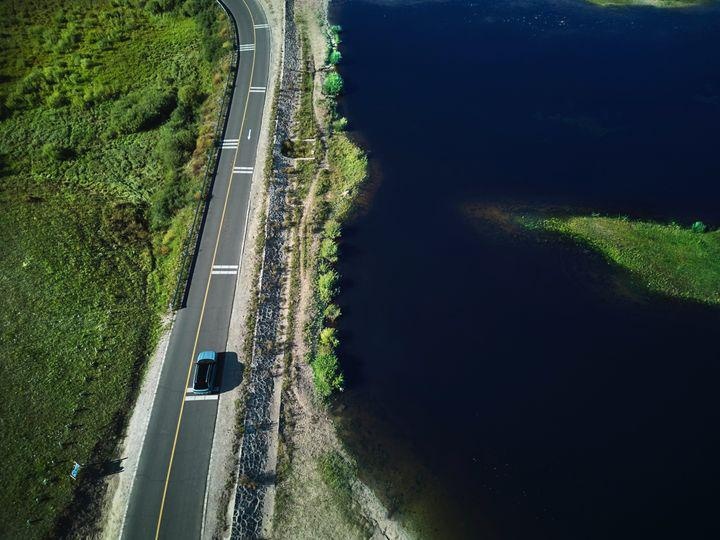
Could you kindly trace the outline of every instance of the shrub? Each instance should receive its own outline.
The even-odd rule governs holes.
[[[60,144],[54,143],[46,143],[41,150],[43,156],[54,161],[59,162],[65,161],[71,159],[75,154],[74,150]]]
[[[55,108],[59,108],[69,103],[67,97],[58,90],[56,89],[47,97],[46,102],[49,107]]]
[[[692,224],[691,229],[693,232],[698,233],[703,233],[705,232],[707,228],[705,224],[701,221],[697,221]]]
[[[311,363],[313,374],[314,385],[320,396],[324,399],[328,398],[335,391],[343,391],[344,377],[339,371],[338,360],[334,353],[327,353],[325,354],[318,354]]]
[[[168,12],[174,9],[178,5],[178,0],[150,0],[146,5],[147,9],[149,9],[152,13],[157,14]]]
[[[342,77],[338,73],[333,71],[327,75],[323,84],[323,92],[329,96],[334,97],[338,95],[342,92],[344,83]]]
[[[155,230],[164,228],[175,213],[179,209],[187,203],[188,196],[186,184],[183,177],[172,171],[162,189],[154,196],[150,214],[151,227]]]
[[[176,95],[174,90],[155,87],[144,91],[138,95],[137,93],[125,99],[115,102],[109,123],[111,134],[129,134],[153,128],[157,126],[168,117],[176,105]]]
[[[321,330],[319,338],[320,348],[320,352],[326,354],[333,353],[339,344],[339,340],[336,336],[336,330],[330,327],[326,327]]]
[[[338,259],[338,248],[337,244],[334,240],[329,238],[322,239],[320,246],[319,254],[322,259],[331,263],[336,263]]]
[[[323,228],[323,233],[325,238],[330,239],[335,239],[341,236],[341,228],[339,223],[336,220],[332,219],[326,222]]]
[[[318,294],[319,298],[323,304],[328,304],[337,292],[337,284],[339,276],[335,270],[330,269],[321,273],[318,278]]]
[[[342,54],[337,49],[333,49],[330,53],[328,58],[328,62],[332,65],[336,65],[340,62],[342,58]]]
[[[113,238],[119,243],[128,243],[141,242],[147,240],[149,235],[148,228],[144,213],[142,207],[127,203],[119,203],[103,208],[102,218],[104,229],[108,231]]]
[[[332,122],[332,130],[335,131],[343,131],[347,128],[347,124],[348,124],[347,118],[343,117],[340,118]]]
[[[323,314],[325,318],[332,322],[333,322],[339,318],[341,314],[341,309],[335,304],[331,302],[325,309]]]

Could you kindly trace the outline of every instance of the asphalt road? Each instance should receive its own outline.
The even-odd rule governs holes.
[[[217,171],[185,307],[177,313],[141,453],[121,536],[128,539],[160,538],[177,539],[200,537],[209,464],[218,405],[217,394],[200,400],[186,392],[191,383],[191,366],[199,351],[210,350],[221,352],[220,377],[220,393],[240,384],[237,351],[225,351],[232,306],[245,237],[252,172],[256,165],[257,145],[265,99],[270,53],[270,34],[263,11],[254,0],[223,0],[237,26],[239,41],[239,64]]]

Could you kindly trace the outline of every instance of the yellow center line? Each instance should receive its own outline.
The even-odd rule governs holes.
[[[231,166],[230,178],[225,198],[211,263],[195,338],[185,383],[184,390],[188,388],[193,366],[201,329],[212,276],[212,268],[215,263],[225,215],[234,176],[232,171],[235,165],[240,147],[238,143]],[[185,390],[180,403],[180,410],[173,441],[161,502],[155,534],[155,540],[159,538],[162,523],[164,507],[177,443],[184,409],[185,397]],[[248,105],[250,90],[253,80],[257,43],[254,17],[246,1],[242,0],[250,16],[253,30],[253,41],[254,45],[251,70],[238,141],[242,138]],[[238,43],[240,43],[240,37],[238,31]],[[238,67],[240,60],[238,56]]]

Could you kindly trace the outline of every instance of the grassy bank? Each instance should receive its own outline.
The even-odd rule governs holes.
[[[314,79],[316,74],[309,42],[308,22],[301,17],[298,21],[304,71],[302,77],[302,89],[297,115],[297,139],[288,145],[294,156],[306,159],[297,162],[295,172],[296,180],[293,192],[293,223],[297,225],[294,258],[302,268],[296,271],[309,276],[312,298],[304,334],[307,347],[307,360],[312,367],[316,392],[323,399],[329,398],[333,392],[342,390],[344,381],[336,351],[339,344],[335,328],[341,311],[333,301],[339,292],[338,256],[343,224],[350,218],[362,184],[367,176],[367,159],[363,151],[353,143],[344,131],[346,120],[337,116],[336,101],[342,91],[343,83],[337,68],[341,56],[338,50],[341,29],[337,26],[323,27],[326,37],[327,47],[321,78],[322,96],[315,95]]]
[[[674,224],[667,225],[617,218],[592,216],[586,217],[552,218],[525,223],[527,225],[567,235],[589,246],[603,254],[608,260],[632,272],[651,290],[670,296],[689,299],[710,304],[720,304],[720,231],[706,232],[700,223],[691,228],[684,228]]]
[[[679,8],[697,6],[708,2],[706,0],[586,0],[598,6],[607,7],[643,6],[659,8]]]
[[[357,483],[357,467],[335,436],[331,421],[322,420],[300,405],[296,398],[300,394],[308,397],[314,411],[324,411],[327,400],[345,385],[337,352],[339,344],[336,328],[341,312],[335,301],[340,281],[338,266],[343,226],[352,216],[361,187],[367,176],[367,157],[345,132],[346,120],[337,117],[336,101],[342,90],[342,79],[336,69],[341,57],[339,50],[340,28],[329,26],[309,5],[295,13],[301,48],[301,85],[293,138],[284,145],[285,153],[298,159],[291,172],[288,225],[292,241],[289,268],[289,295],[288,333],[294,343],[287,349],[278,462],[278,484],[272,536],[278,538],[361,538],[371,536],[373,527],[363,515],[353,490]],[[306,394],[311,378],[314,391]]]
[[[114,447],[174,286],[179,257],[200,187],[202,168],[207,158],[225,78],[223,44],[230,34],[222,12],[211,2],[57,0],[42,3],[4,2],[0,5],[0,48],[0,194],[0,368],[5,386],[12,389],[1,406],[0,445],[4,460],[0,505],[5,509],[4,534],[18,538],[44,537],[61,524],[78,485],[83,489],[108,470]],[[68,477],[74,459],[85,465],[77,483]],[[96,498],[77,502],[76,510]]]

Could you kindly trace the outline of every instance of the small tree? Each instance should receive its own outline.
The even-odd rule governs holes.
[[[333,71],[327,75],[323,84],[323,90],[325,94],[334,97],[338,95],[342,92],[344,83],[342,77],[338,73]]]
[[[336,263],[338,259],[338,248],[337,244],[334,240],[329,238],[326,238],[322,240],[320,247],[320,256],[322,259],[331,263]]]
[[[326,353],[332,353],[336,349],[339,344],[339,340],[336,336],[336,330],[330,327],[326,327],[321,330],[319,338],[320,344],[320,348],[321,352]]]
[[[336,304],[332,303],[326,307],[324,311],[324,315],[329,321],[334,322],[340,317],[341,313],[341,309]]]
[[[336,293],[337,282],[339,277],[336,271],[332,270],[327,270],[319,275],[318,280],[318,295],[320,299],[324,304],[328,304]]]
[[[328,60],[331,65],[336,65],[341,61],[342,57],[341,52],[336,49],[335,49],[331,51],[329,55]]]
[[[697,221],[692,224],[691,228],[692,232],[699,233],[704,233],[706,230],[706,225],[701,221]]]
[[[315,387],[322,398],[327,398],[335,391],[343,391],[344,379],[343,374],[339,372],[338,360],[333,352],[328,354],[318,354],[311,363]]]

